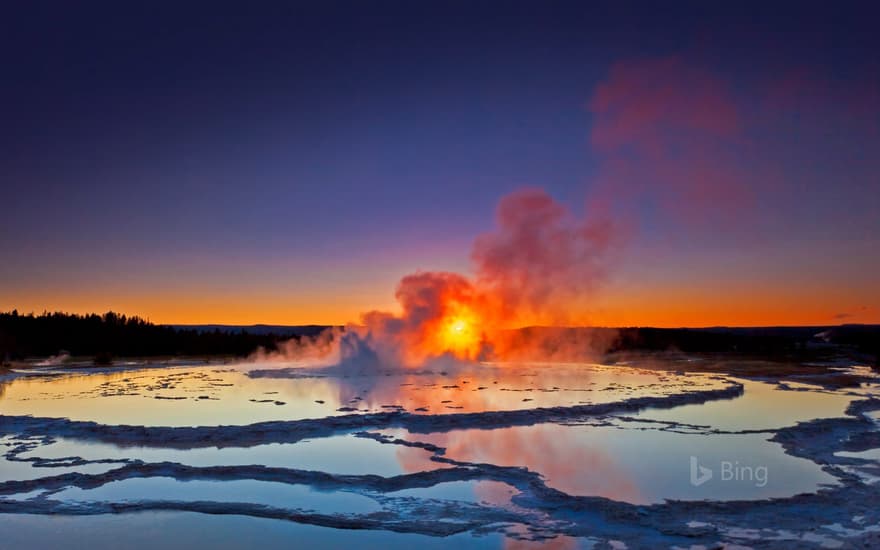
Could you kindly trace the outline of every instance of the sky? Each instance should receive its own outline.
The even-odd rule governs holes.
[[[0,310],[98,312],[112,309],[161,323],[334,324],[357,321],[362,311],[396,308],[394,290],[402,276],[420,270],[448,270],[473,275],[473,241],[496,227],[499,200],[520,189],[542,189],[574,217],[610,219],[615,232],[601,259],[601,275],[578,306],[584,323],[611,326],[817,325],[880,322],[880,37],[875,31],[877,8],[869,2],[284,2],[253,5],[218,2],[33,2],[4,6],[0,31]]]

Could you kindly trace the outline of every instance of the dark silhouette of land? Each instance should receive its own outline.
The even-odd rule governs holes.
[[[102,315],[95,314],[79,315],[59,312],[21,315],[16,311],[0,313],[0,361],[20,360],[28,357],[57,355],[63,352],[72,356],[92,356],[98,364],[111,363],[113,357],[200,356],[247,356],[259,348],[274,350],[278,342],[300,337],[305,334],[314,334],[326,327],[275,327],[270,330],[261,329],[251,330],[241,327],[193,327],[158,325],[136,316],[128,316],[110,311]]]
[[[261,348],[271,351],[276,349],[279,342],[315,335],[329,327],[318,325],[291,326],[275,325],[236,326],[232,325],[157,325],[136,316],[128,316],[110,311],[102,315],[94,314],[80,315],[61,312],[23,315],[13,311],[0,313],[0,358],[5,362],[67,353],[72,356],[93,357],[97,364],[109,364],[114,357],[202,356],[246,356]],[[592,336],[583,341],[604,341],[603,351],[614,352],[637,351],[676,351],[698,353],[722,352],[781,359],[808,360],[820,353],[844,350],[860,356],[863,361],[876,365],[880,340],[880,325],[839,325],[834,326],[733,328],[724,327],[702,328],[583,328],[531,327],[518,330],[524,335],[548,332],[567,340],[575,340],[581,331],[591,331]]]

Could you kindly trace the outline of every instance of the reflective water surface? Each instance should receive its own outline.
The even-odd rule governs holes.
[[[219,547],[280,546],[289,543],[391,548],[456,544],[463,547],[572,548],[618,544],[596,517],[596,536],[566,536],[566,523],[549,512],[560,498],[600,498],[579,510],[619,504],[658,505],[670,501],[753,501],[791,497],[841,487],[842,479],[819,462],[790,453],[776,438],[778,431],[817,419],[843,419],[854,400],[876,395],[876,386],[832,390],[809,384],[763,381],[632,365],[562,364],[481,364],[420,371],[340,371],[245,363],[224,365],[135,366],[69,372],[53,367],[17,375],[0,382],[0,504],[4,528],[0,548],[63,547],[73,538],[90,548],[116,547],[113,537],[137,529],[138,541],[126,539],[126,547],[206,545]],[[859,462],[841,469],[871,480],[878,449],[834,455]],[[651,399],[648,408],[625,407],[631,400]],[[181,435],[161,427],[198,427]],[[95,424],[47,422],[41,419],[67,419]],[[226,437],[233,426],[249,437]],[[873,408],[864,417],[877,419]]]
[[[265,371],[265,365],[247,364],[220,367],[171,367],[115,370],[66,374],[56,369],[45,369],[42,376],[23,376],[6,383],[0,405],[0,414],[59,417],[104,423],[155,426],[190,426],[257,423],[262,421],[313,418],[358,413],[403,410],[418,414],[505,410],[611,402],[635,396],[660,396],[679,391],[719,387],[719,381],[711,376],[687,375],[630,368],[580,364],[475,365],[446,370],[414,372],[401,371],[328,373],[299,369],[288,370],[278,367]]]

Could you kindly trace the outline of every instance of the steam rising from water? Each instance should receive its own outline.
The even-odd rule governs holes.
[[[455,273],[421,271],[405,276],[398,285],[395,296],[403,311],[399,314],[374,311],[363,314],[359,325],[349,325],[344,331],[330,330],[314,338],[287,342],[276,356],[287,359],[342,363],[415,366],[444,357],[468,360],[501,359],[528,354],[529,349],[541,350],[541,356],[567,348],[576,348],[581,354],[586,351],[582,342],[568,333],[569,342],[554,331],[537,331],[528,336],[508,330],[526,324],[553,324],[569,320],[572,306],[582,300],[601,281],[605,254],[612,242],[612,225],[606,218],[580,219],[541,189],[530,188],[514,192],[502,198],[498,206],[496,230],[476,238],[472,253],[475,277],[470,278]],[[260,359],[274,358],[263,354]]]
[[[585,216],[579,217],[539,188],[526,188],[507,195],[498,202],[495,230],[476,238],[471,254],[473,277],[447,272],[416,272],[403,278],[395,291],[401,314],[374,311],[363,314],[359,324],[283,345],[278,353],[259,358],[303,359],[331,364],[352,362],[362,365],[421,365],[445,356],[466,360],[499,359],[584,359],[609,345],[609,332],[541,328],[513,332],[512,328],[540,325],[560,326],[588,324],[589,300],[606,275],[609,250],[622,239],[621,204],[630,211],[638,201],[651,201],[660,211],[682,219],[717,218],[743,202],[749,179],[736,160],[745,140],[741,115],[725,82],[676,58],[619,63],[597,88],[589,104],[594,120],[590,142],[599,158],[599,172]],[[615,221],[610,215],[600,204],[615,206]]]

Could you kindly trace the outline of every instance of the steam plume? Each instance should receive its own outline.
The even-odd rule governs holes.
[[[622,223],[613,221],[599,204],[630,203],[648,200],[684,219],[720,213],[748,198],[747,177],[736,160],[744,143],[742,117],[724,82],[673,57],[615,64],[607,80],[598,86],[588,105],[594,117],[590,143],[600,160],[600,172],[585,216],[579,217],[540,188],[525,188],[503,197],[497,206],[495,230],[476,237],[471,254],[473,277],[444,272],[419,272],[403,277],[395,291],[401,313],[369,312],[342,333],[331,333],[315,342],[291,345],[281,351],[285,357],[319,356],[344,363],[388,365],[419,365],[446,357],[469,360],[542,358],[565,359],[582,358],[592,350],[610,343],[607,332],[588,333],[533,325],[584,324],[592,293],[606,277],[609,251],[620,239]],[[530,330],[510,330],[531,325]]]

